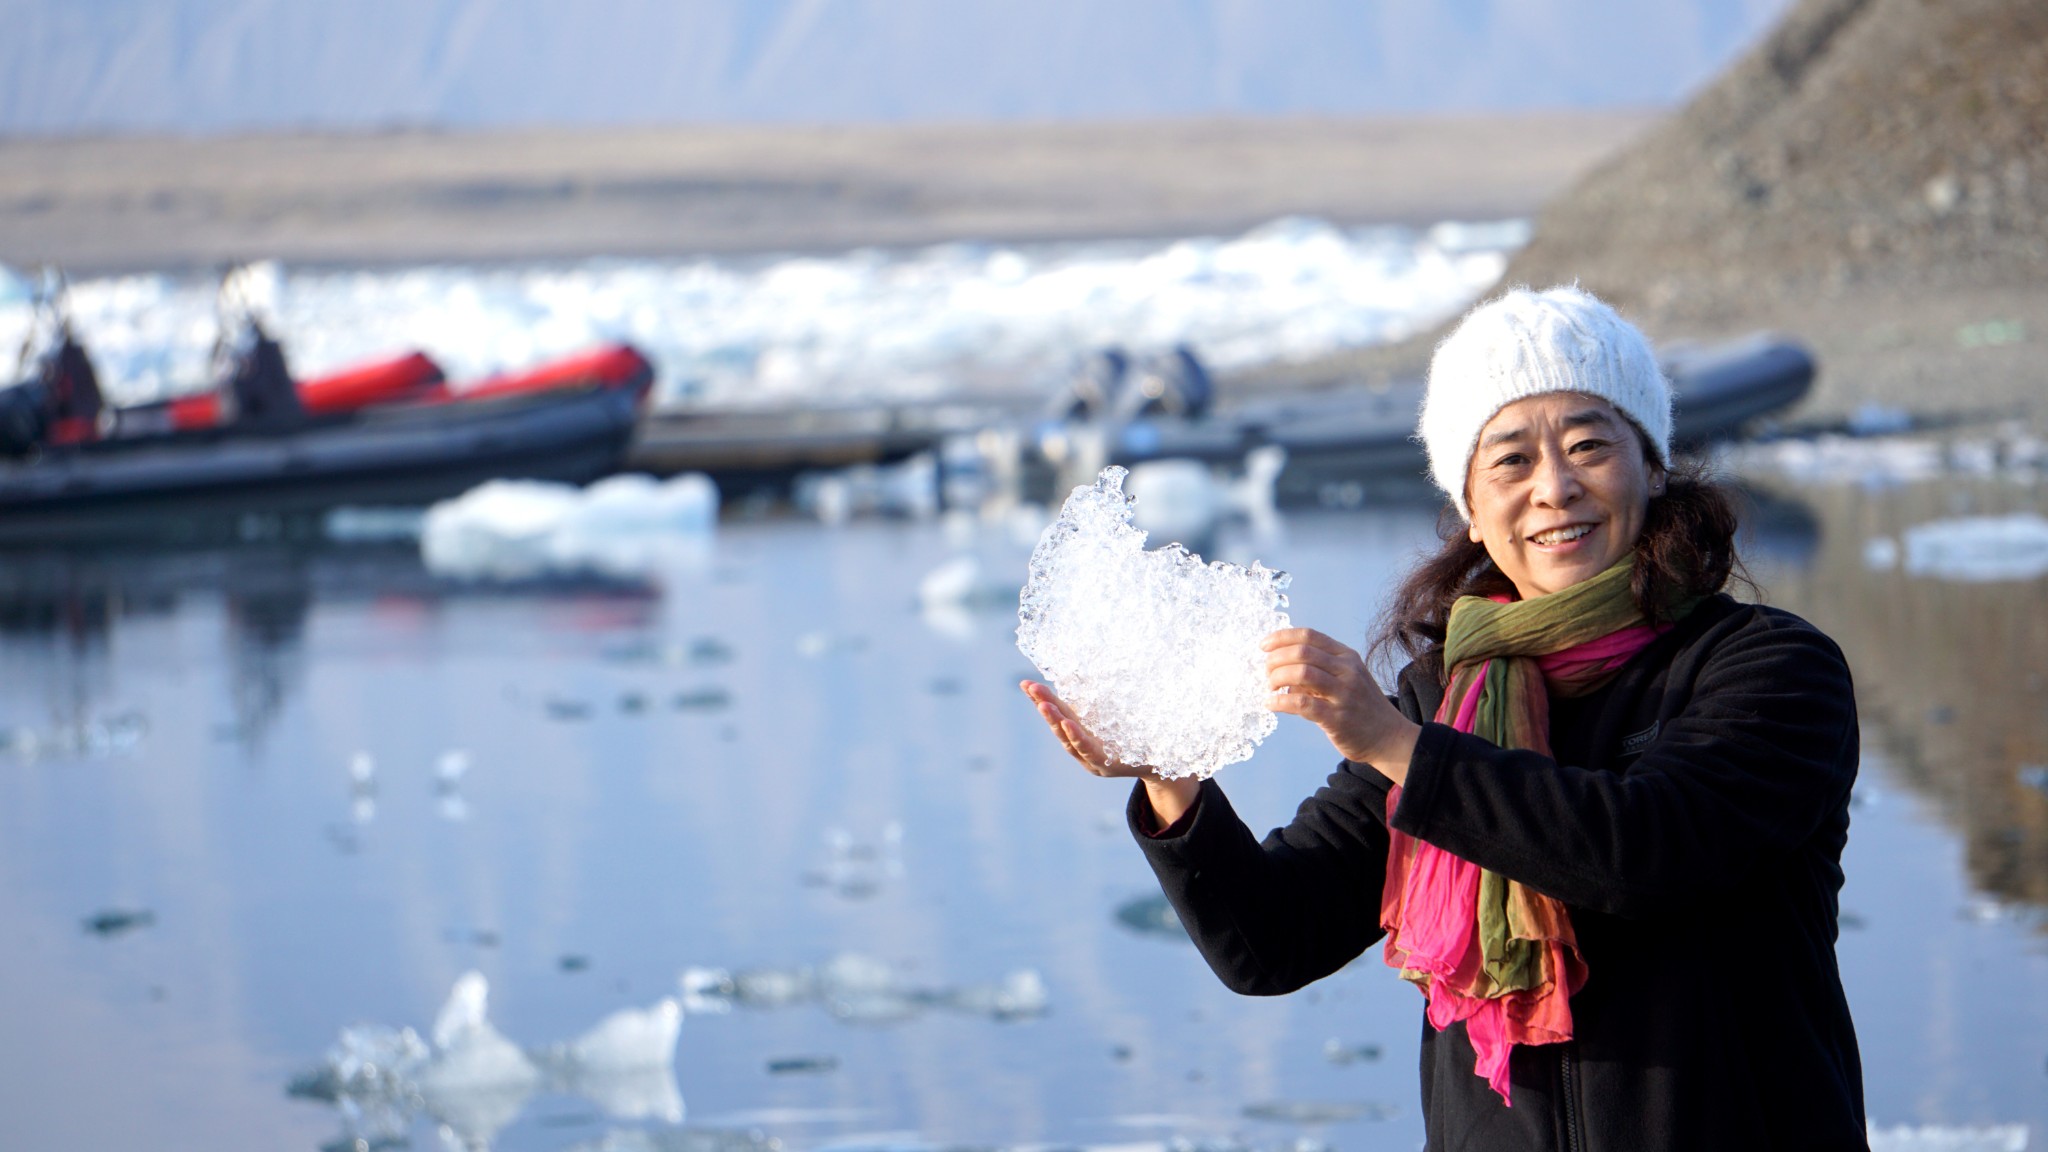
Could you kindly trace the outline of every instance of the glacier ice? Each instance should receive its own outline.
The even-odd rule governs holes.
[[[530,1098],[541,1091],[582,1096],[616,1119],[682,1121],[685,1109],[673,1076],[673,1059],[684,1008],[675,997],[665,997],[646,1008],[614,1011],[574,1040],[532,1049],[521,1048],[498,1031],[488,1018],[489,983],[480,972],[461,974],[425,1039],[413,1029],[364,1024],[344,1028],[322,1065],[292,1078],[287,1094],[336,1104],[354,1143],[405,1143],[415,1119],[423,1114],[439,1124],[451,1147],[487,1148],[496,1133],[519,1116]]]
[[[1476,230],[1338,227],[1295,217],[1235,236],[1017,246],[950,244],[900,251],[726,259],[592,260],[483,267],[452,265],[353,270],[257,264],[243,277],[250,301],[285,345],[293,368],[306,377],[411,346],[428,351],[459,384],[612,339],[642,346],[658,366],[658,404],[753,405],[901,401],[1008,388],[1057,375],[1076,354],[1112,342],[1156,350],[1187,341],[1215,368],[1312,357],[1338,348],[1382,343],[1454,315],[1496,280],[1523,234],[1513,223]],[[206,387],[216,325],[216,280],[210,276],[145,274],[88,278],[70,285],[69,309],[115,403],[136,403]],[[0,271],[0,344],[17,348],[33,314],[20,281]]]
[[[518,581],[565,573],[594,572],[621,578],[649,577],[680,561],[699,562],[715,530],[720,496],[714,483],[702,473],[685,473],[661,482],[637,473],[607,477],[585,488],[535,480],[493,480],[431,507],[425,515],[420,540],[422,560],[432,573],[457,579]]]
[[[1176,544],[1145,552],[1146,533],[1133,526],[1133,500],[1122,491],[1125,469],[1110,466],[1093,485],[1076,488],[1032,554],[1019,608],[1018,646],[1119,763],[1149,765],[1165,778],[1206,778],[1222,767],[1246,759],[1278,722],[1268,707],[1261,638],[1288,625],[1285,572],[1218,562],[1206,564]]]
[[[930,1008],[944,1008],[1001,1022],[1040,1016],[1050,1009],[1050,993],[1041,975],[1034,969],[1014,969],[995,982],[958,985],[922,985],[911,983],[902,969],[886,961],[855,953],[840,953],[820,967],[762,968],[735,971],[710,967],[690,967],[679,975],[684,1011],[696,1014],[725,1014],[737,1006],[753,1009],[780,1008],[810,1002],[818,1003],[838,1021],[853,1024],[885,1024],[907,1020]]]
[[[2029,512],[2000,516],[1959,517],[1922,523],[1903,532],[1904,568],[1911,575],[1958,582],[2029,581],[2048,573],[2048,520]]]

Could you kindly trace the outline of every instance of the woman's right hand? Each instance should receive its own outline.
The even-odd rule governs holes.
[[[1092,775],[1108,778],[1142,778],[1161,828],[1174,824],[1194,804],[1199,793],[1199,781],[1189,778],[1169,780],[1160,778],[1152,767],[1116,762],[1099,739],[1090,731],[1048,685],[1025,679],[1020,686],[1067,752]]]

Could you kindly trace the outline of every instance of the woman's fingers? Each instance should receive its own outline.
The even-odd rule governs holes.
[[[1267,663],[1268,686],[1338,698],[1361,692],[1378,693],[1379,689],[1357,654],[1347,649],[1341,654],[1306,646],[1285,646],[1269,653]]]
[[[1262,649],[1269,653],[1284,648],[1297,647],[1310,649],[1333,656],[1357,657],[1356,650],[1317,630],[1305,628],[1291,628],[1279,630],[1269,634],[1262,642]]]
[[[1292,692],[1328,696],[1340,695],[1346,690],[1347,679],[1314,666],[1303,664],[1292,664],[1273,669],[1268,674],[1268,687],[1273,690],[1286,689]]]
[[[1292,714],[1322,727],[1331,719],[1336,706],[1332,702],[1318,697],[1296,693],[1274,693],[1268,699],[1268,708],[1275,712]]]
[[[1104,775],[1109,767],[1108,757],[1101,741],[1090,732],[1048,686],[1029,680],[1021,682],[1020,687],[1033,702],[1042,718],[1068,753],[1093,774]]]

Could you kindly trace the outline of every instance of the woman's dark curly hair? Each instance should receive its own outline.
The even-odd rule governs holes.
[[[1665,605],[1718,592],[1732,580],[1754,592],[1755,587],[1735,550],[1739,496],[1697,461],[1680,460],[1669,470],[1665,494],[1650,500],[1642,533],[1636,546],[1631,591],[1646,617],[1654,620],[1669,612]],[[1443,678],[1442,647],[1452,606],[1462,595],[1516,595],[1513,585],[1492,561],[1483,545],[1469,540],[1466,523],[1448,503],[1437,522],[1441,546],[1409,572],[1392,597],[1370,649],[1374,664],[1399,654],[1415,661],[1421,670],[1440,682]]]

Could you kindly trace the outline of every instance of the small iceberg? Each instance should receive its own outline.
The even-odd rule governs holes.
[[[507,1039],[488,1019],[488,981],[474,970],[459,977],[426,1039],[411,1028],[364,1024],[344,1028],[321,1066],[293,1078],[286,1091],[289,1096],[328,1102],[340,1109],[351,1141],[372,1144],[405,1142],[416,1119],[424,1114],[465,1147],[487,1147],[496,1133],[514,1121],[534,1094],[545,1091],[582,1096],[616,1119],[682,1122],[685,1108],[673,1076],[674,1051],[682,1019],[681,1002],[669,996],[646,1008],[613,1012],[574,1040],[528,1050]]]
[[[565,484],[525,480],[494,480],[428,509],[421,526],[420,551],[428,570],[438,575],[464,580],[516,582],[564,575],[595,574],[618,578],[651,578],[674,560],[701,563],[715,530],[720,498],[715,484],[702,473],[686,473],[662,482],[637,473],[610,477],[581,490]]]
[[[1133,524],[1159,542],[1177,542],[1193,547],[1203,544],[1220,520],[1235,514],[1247,519],[1255,535],[1268,536],[1278,522],[1273,486],[1287,463],[1286,449],[1266,444],[1246,454],[1242,475],[1234,479],[1221,479],[1208,464],[1194,459],[1166,458],[1133,464],[1128,482],[1133,504]]]
[[[709,967],[688,967],[679,976],[684,1008],[695,1014],[723,1014],[735,1008],[772,1009],[815,1001],[840,1022],[851,1024],[885,1024],[905,1021],[929,1009],[940,1008],[1005,1023],[1042,1016],[1050,1010],[1050,994],[1040,974],[1032,969],[1016,969],[992,983],[951,986],[923,986],[910,983],[896,966],[874,957],[842,952],[820,967],[770,968],[735,971]]]
[[[651,1119],[680,1124],[685,1109],[671,1069],[683,1015],[680,1001],[670,996],[645,1009],[627,1009],[612,1013],[576,1039],[548,1047],[537,1054],[537,1062],[548,1071],[553,1087],[585,1097],[616,1119]]]
[[[1910,575],[1960,582],[2026,581],[2048,575],[2048,520],[2029,512],[2004,516],[1966,517],[1927,522],[1909,529],[1903,534],[1904,569]]]

